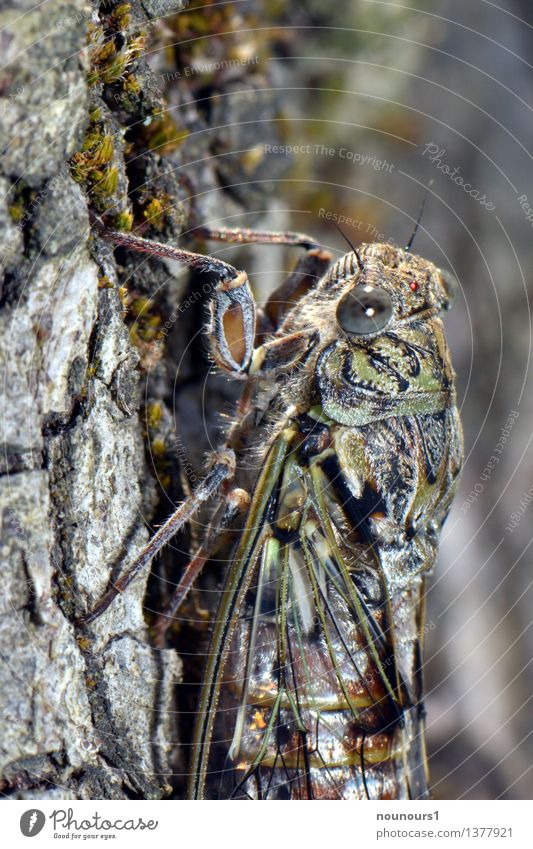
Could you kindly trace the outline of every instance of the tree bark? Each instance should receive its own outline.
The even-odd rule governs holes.
[[[12,0],[0,14],[2,53],[8,61],[0,79],[3,153],[0,180],[1,271],[0,352],[3,391],[0,502],[2,563],[1,594],[0,787],[11,798],[159,798],[168,793],[176,735],[174,688],[180,676],[180,662],[174,649],[154,649],[142,614],[148,575],[140,577],[89,630],[76,626],[77,617],[92,607],[112,580],[130,564],[149,538],[145,519],[152,517],[166,485],[161,515],[168,513],[179,483],[170,453],[165,455],[169,481],[157,486],[144,454],[148,442],[179,445],[170,413],[166,342],[176,347],[176,335],[162,331],[155,341],[146,328],[164,325],[184,290],[185,280],[157,262],[140,262],[122,253],[119,266],[109,245],[91,235],[89,208],[119,226],[130,227],[134,217],[147,227],[159,225],[159,238],[176,238],[189,220],[183,185],[195,180],[205,194],[195,205],[200,216],[208,210],[211,190],[220,189],[220,175],[197,142],[187,142],[170,166],[164,150],[180,148],[180,121],[169,124],[158,86],[161,82],[143,59],[142,39],[157,33],[157,19],[179,11],[182,0],[150,0],[89,6],[81,0],[54,0],[37,6],[24,0]],[[187,107],[188,125],[209,131],[209,119],[192,104]],[[218,211],[240,211],[244,202],[228,193]],[[194,100],[192,78],[180,80],[179,100]],[[146,302],[157,307],[145,326],[138,317]],[[183,170],[186,180],[177,177],[179,162],[197,162]],[[153,411],[150,427],[138,412]],[[222,128],[211,143],[225,144]],[[112,42],[114,55],[105,52]]]

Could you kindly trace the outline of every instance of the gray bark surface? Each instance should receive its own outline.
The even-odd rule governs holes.
[[[142,148],[144,127],[163,106],[157,77],[140,57],[133,65],[138,86],[133,106],[122,99],[122,76],[114,87],[87,83],[91,60],[86,44],[88,30],[118,4],[91,6],[81,0],[52,0],[40,6],[21,0],[2,5],[0,20],[3,67],[0,78],[1,99],[0,246],[2,281],[0,318],[1,418],[2,438],[0,490],[1,552],[0,790],[10,798],[160,798],[168,793],[176,740],[174,688],[181,675],[176,651],[152,647],[142,609],[148,575],[141,576],[89,630],[76,626],[76,619],[94,605],[112,580],[134,559],[148,539],[147,521],[153,517],[160,496],[145,457],[146,430],[138,411],[155,398],[162,411],[164,436],[175,440],[174,426],[163,399],[169,382],[163,355],[153,345],[131,343],[120,285],[160,300],[163,319],[175,308],[186,282],[160,263],[124,257],[118,267],[110,246],[90,234],[87,187],[76,182],[67,163],[82,147],[95,107],[112,130],[118,181],[103,212],[127,210],[131,188],[125,157],[124,132],[141,153],[135,166],[138,181],[164,186],[175,202],[167,224],[174,238],[187,223],[176,163],[201,159],[208,152],[188,142],[170,167],[162,155]],[[149,33],[158,20],[181,9],[181,0],[132,2],[128,30],[142,25]],[[186,170],[206,196],[196,204],[203,215],[220,180],[209,159]],[[206,120],[190,104],[186,115],[191,128],[206,128]],[[225,210],[240,211],[242,201],[226,198]],[[170,513],[172,498],[165,495],[161,516]],[[178,349],[183,328],[171,344]],[[178,95],[187,100],[186,82]]]
[[[1,363],[4,395],[2,402],[2,476],[0,483],[2,615],[1,766],[4,793],[16,797],[121,798],[133,795],[155,799],[163,793],[171,736],[169,721],[173,683],[179,675],[179,662],[173,650],[156,652],[147,642],[141,607],[145,580],[138,580],[126,598],[85,637],[74,625],[75,616],[96,600],[108,583],[113,564],[128,562],[148,538],[140,514],[146,475],[137,409],[137,355],[129,340],[116,289],[99,289],[100,266],[111,262],[90,239],[87,199],[70,175],[65,163],[79,146],[87,121],[89,94],[83,62],[89,7],[84,2],[50,3],[31,9],[28,3],[15,3],[1,14],[2,37],[8,55],[2,83],[19,94],[3,100],[2,218],[3,304],[0,315]],[[12,222],[9,197],[17,187],[34,190],[33,202],[24,209],[23,227]],[[98,364],[89,377],[90,362]]]

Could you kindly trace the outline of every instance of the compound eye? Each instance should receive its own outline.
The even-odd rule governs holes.
[[[336,314],[337,322],[346,333],[357,335],[370,335],[381,331],[389,322],[393,315],[393,303],[387,292],[383,289],[368,285],[361,285],[353,288],[341,299],[337,307]]]
[[[441,276],[442,282],[447,298],[448,303],[446,307],[450,308],[456,301],[459,294],[459,283],[456,277],[450,272],[446,270],[438,269]]]

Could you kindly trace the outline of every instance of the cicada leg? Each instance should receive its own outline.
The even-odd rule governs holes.
[[[97,221],[94,226],[101,237],[117,245],[154,256],[172,259],[199,271],[215,273],[219,278],[211,304],[211,322],[209,330],[212,352],[216,363],[226,371],[236,377],[246,376],[246,372],[252,357],[256,323],[255,312],[255,304],[246,273],[215,257],[198,253],[139,237],[132,234],[109,229]]]
[[[306,234],[292,231],[265,231],[242,227],[232,228],[214,228],[202,225],[190,230],[190,235],[203,239],[228,243],[244,244],[248,243],[299,246],[310,250],[319,248],[318,244]]]
[[[163,645],[166,632],[174,620],[175,615],[184,601],[207,561],[216,554],[223,541],[224,533],[231,525],[238,515],[244,513],[250,502],[249,493],[237,487],[227,495],[219,511],[222,513],[221,517],[212,521],[206,533],[204,541],[185,568],[170,600],[163,611],[157,616],[154,626],[155,641],[157,645]]]
[[[217,454],[217,459],[203,481],[192,494],[186,499],[160,528],[127,571],[115,582],[91,611],[80,618],[77,622],[82,625],[90,624],[100,616],[110,605],[116,597],[124,592],[134,579],[153,558],[178,532],[198,511],[205,502],[218,492],[222,484],[233,476],[235,471],[235,455],[233,451],[226,449]]]
[[[287,278],[270,296],[264,309],[260,311],[261,319],[258,330],[262,333],[271,332],[277,329],[281,319],[288,308],[317,283],[331,263],[332,256],[306,234],[292,231],[266,231],[247,228],[214,228],[202,225],[191,230],[189,234],[208,240],[238,244],[264,244],[294,246],[306,248],[306,254],[299,261],[296,267]]]
[[[181,262],[197,270],[215,273],[219,278],[214,291],[210,306],[211,316],[209,335],[213,357],[218,366],[234,377],[246,378],[253,356],[256,331],[256,306],[246,273],[219,259],[139,237],[132,234],[110,230],[97,221],[94,227],[102,237],[114,243],[136,251]],[[212,231],[207,228],[198,228],[197,232],[215,238],[238,242],[250,241],[303,246],[309,246],[313,244],[307,235],[291,233],[269,233],[246,230],[220,230]]]
[[[265,333],[275,331],[279,328],[288,310],[302,297],[315,287],[328,269],[332,260],[331,253],[321,248],[314,248],[307,251],[299,260],[296,266],[286,280],[271,293],[261,314],[259,331]]]

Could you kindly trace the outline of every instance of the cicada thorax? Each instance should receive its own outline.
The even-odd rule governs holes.
[[[243,445],[238,464],[245,471],[239,484],[252,490],[251,508],[233,553],[213,634],[194,743],[192,795],[213,797],[358,799],[423,798],[427,796],[423,735],[421,664],[425,576],[436,559],[439,530],[448,512],[461,463],[462,445],[449,356],[438,311],[446,306],[446,286],[437,268],[390,246],[364,246],[359,257],[349,253],[289,312],[276,335],[313,331],[315,341],[296,369],[260,386],[249,413],[256,424],[249,442]],[[361,332],[368,302],[359,294],[353,315],[343,301],[355,286],[367,287],[377,316],[372,333]]]

